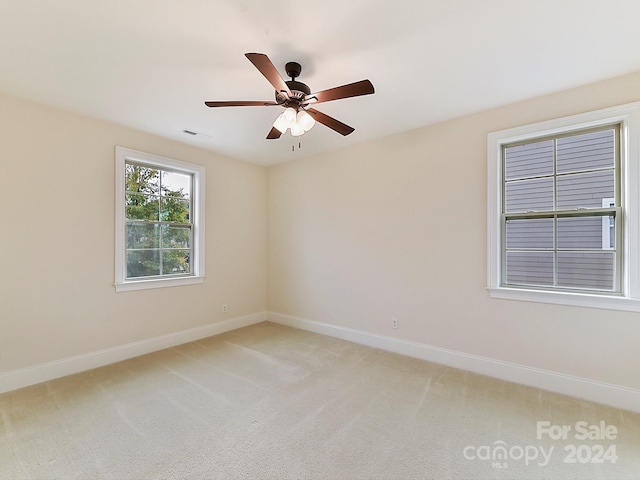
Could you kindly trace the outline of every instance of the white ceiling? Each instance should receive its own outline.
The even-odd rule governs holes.
[[[0,91],[142,130],[262,165],[278,163],[532,97],[640,70],[640,0],[269,0],[1,0],[0,5]],[[288,133],[277,140],[265,139],[281,107],[206,108],[204,100],[273,100],[274,89],[244,56],[246,52],[266,53],[285,78],[284,64],[291,60],[303,64],[300,80],[316,91],[368,78],[375,86],[376,94],[320,104],[316,108],[354,127],[356,131],[346,138],[319,124],[301,138],[301,147]],[[185,128],[206,134],[192,137],[182,133]]]

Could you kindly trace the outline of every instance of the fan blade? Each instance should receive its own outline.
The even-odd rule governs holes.
[[[271,130],[269,133],[266,138],[269,139],[278,139],[281,135],[282,134],[279,130],[274,127],[273,126]]]
[[[267,56],[268,55],[257,53],[246,53],[245,55],[272,85],[278,93],[284,91],[291,97],[291,92],[289,88],[273,64]]]
[[[312,108],[305,110],[314,117],[314,119],[344,136],[348,135],[354,131],[355,129],[323,113]]]
[[[305,101],[309,101],[311,103],[317,103],[330,101],[340,99],[372,94],[375,92],[373,85],[369,80],[361,80],[363,81],[356,82],[307,95]],[[317,100],[313,100],[314,96]]]
[[[209,107],[220,107],[243,106],[264,106],[279,105],[275,102],[263,101],[206,101],[205,105]]]

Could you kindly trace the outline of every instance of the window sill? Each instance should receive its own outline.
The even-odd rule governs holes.
[[[116,292],[140,290],[160,288],[182,286],[186,285],[199,284],[203,283],[205,277],[201,276],[188,276],[190,277],[153,279],[137,280],[132,280],[124,282],[114,283]]]
[[[614,310],[640,312],[640,299],[618,296],[612,296],[592,294],[567,292],[555,292],[514,288],[498,287],[500,288],[488,287],[487,289],[491,298],[554,304]]]

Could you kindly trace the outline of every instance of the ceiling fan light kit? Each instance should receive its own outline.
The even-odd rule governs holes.
[[[299,136],[310,130],[315,125],[315,121],[311,115],[303,109],[301,107],[296,114],[295,108],[287,107],[284,112],[279,115],[272,126],[280,132],[285,133],[287,129],[291,129],[292,136]]]
[[[265,54],[257,53],[244,54],[272,85],[275,89],[275,102],[265,101],[208,101],[204,103],[209,107],[250,106],[281,106],[286,108],[276,119],[266,139],[278,139],[288,128],[293,136],[299,136],[310,130],[318,122],[345,136],[353,132],[353,128],[311,107],[312,104],[370,94],[374,94],[374,88],[370,80],[364,80],[322,91],[311,93],[311,89],[306,84],[294,80],[300,75],[302,68],[298,62],[288,62],[285,67],[287,74],[292,80],[284,81],[271,61]]]

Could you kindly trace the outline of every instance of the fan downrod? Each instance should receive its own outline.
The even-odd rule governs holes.
[[[276,91],[276,102],[287,107],[292,107],[298,110],[301,106],[301,104],[305,97],[311,93],[310,88],[305,84],[295,80],[301,74],[302,66],[297,62],[286,62],[285,68],[287,75],[292,79],[285,82],[291,93],[290,95]]]

